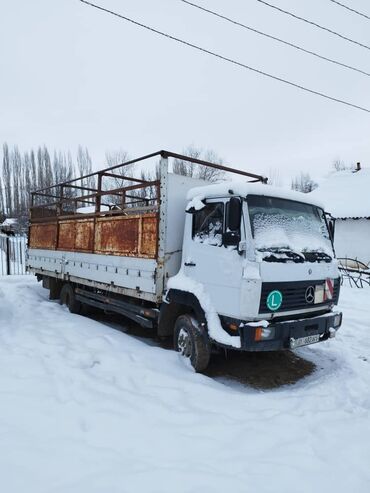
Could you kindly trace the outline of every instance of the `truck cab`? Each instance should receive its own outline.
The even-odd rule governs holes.
[[[328,221],[322,205],[311,201],[309,195],[286,191],[262,184],[251,184],[236,182],[193,188],[188,194],[189,200],[186,211],[181,272],[169,281],[169,300],[172,289],[181,290],[183,286],[197,297],[204,311],[210,338],[223,346],[248,351],[265,351],[291,349],[333,338],[342,322],[342,313],[332,311],[339,298],[340,278]]]

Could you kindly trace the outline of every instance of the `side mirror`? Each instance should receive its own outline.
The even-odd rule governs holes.
[[[238,246],[240,241],[240,228],[242,208],[242,204],[240,199],[236,197],[231,197],[231,198],[227,205],[226,231],[223,235],[223,244],[226,246]]]
[[[328,223],[329,233],[332,241],[334,242],[335,226],[335,220],[332,219],[328,221]]]
[[[326,212],[324,212],[324,217],[326,221],[329,232],[330,238],[333,243],[334,243],[335,227],[335,219],[330,213]]]
[[[227,213],[227,223],[226,225],[228,230],[232,232],[239,232],[240,228],[241,216],[242,208],[242,204],[240,199],[236,197],[231,197],[228,204]]]

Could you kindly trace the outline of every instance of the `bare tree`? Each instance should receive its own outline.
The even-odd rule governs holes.
[[[193,163],[179,159],[175,159],[173,163],[173,169],[174,173],[212,182],[223,179],[225,174],[223,171],[210,167]],[[222,164],[223,160],[212,150],[205,150],[192,146],[188,146],[183,152],[183,154],[191,158],[203,160],[217,164]]]
[[[80,145],[77,152],[77,164],[78,176],[82,177],[88,175],[92,174],[92,161],[87,148],[84,148]],[[82,187],[93,188],[96,186],[94,176],[89,176],[88,178],[84,178],[80,180],[80,184]]]
[[[4,220],[5,216],[5,208],[4,191],[3,182],[1,176],[0,177],[0,218],[1,222]]]
[[[11,191],[12,183],[12,176],[10,162],[9,153],[9,149],[7,143],[3,143],[3,156],[2,175],[4,191],[4,213],[7,214],[10,212],[12,195]]]
[[[115,166],[119,164],[123,164],[130,160],[129,153],[125,150],[123,148],[111,151],[106,151],[105,156],[106,162],[109,168]],[[128,166],[121,167],[114,170],[114,174],[123,176],[131,177],[133,170],[133,165],[126,165]],[[113,178],[106,183],[109,183],[109,186],[114,185],[115,189],[116,188],[122,187],[124,183],[128,184],[124,179],[118,178]]]
[[[10,150],[8,144],[3,143],[3,157],[0,169],[0,216],[11,217],[16,217],[26,225],[30,203],[30,192],[34,190],[48,187],[55,184],[67,181],[75,177],[89,175],[92,171],[92,162],[87,148],[79,146],[75,160],[70,152],[54,151],[51,154],[45,145],[39,147],[23,153],[14,145]],[[118,169],[113,173],[123,177],[104,178],[104,188],[119,188],[136,183],[126,178],[130,177],[140,180],[153,182],[159,180],[159,163],[153,169],[146,168],[142,169],[129,165]],[[224,173],[219,170],[176,159],[174,165],[174,171],[183,175],[213,181],[223,178]],[[145,204],[151,205],[157,194],[157,186],[149,185],[136,190],[128,191],[126,205],[139,199]],[[216,163],[223,163],[214,151],[198,149],[190,145],[184,152],[188,156]],[[129,161],[129,156],[126,150],[120,149],[106,153],[106,160],[109,167]],[[93,176],[76,182],[76,184],[95,190],[97,185]],[[81,196],[84,192],[70,187],[64,187],[63,196],[71,198]],[[106,203],[121,205],[124,197],[118,194],[104,197]],[[56,195],[62,190],[55,190]],[[39,197],[36,202],[40,201],[43,197]]]
[[[357,162],[353,162],[349,164],[347,164],[343,161],[339,159],[337,159],[333,161],[333,166],[334,170],[338,172],[341,171],[349,170],[353,171],[356,170],[357,166]]]
[[[125,150],[121,148],[116,150],[106,151],[105,155],[105,159],[108,166],[109,167],[116,166],[114,165],[122,164],[130,160],[130,158],[129,153]]]
[[[180,159],[174,159],[173,164],[173,172],[177,174],[213,182],[220,180],[224,177],[224,172],[214,168],[187,161]],[[188,146],[183,152],[183,154],[191,158],[203,160],[213,163],[222,164],[222,159],[213,151],[200,149],[193,146]],[[149,205],[157,195],[157,190],[154,185],[150,185],[132,192],[131,195],[142,199],[142,201]],[[159,181],[160,175],[159,161],[153,170],[147,168],[141,171],[137,178],[148,182]]]
[[[276,168],[271,168],[270,167],[269,172],[268,184],[273,186],[280,187],[282,186],[282,180],[280,172],[280,170]]]
[[[0,169],[0,215],[14,217],[26,225],[30,203],[30,192],[34,190],[47,187],[51,185],[69,180],[80,173],[89,174],[92,168],[90,156],[87,149],[79,148],[76,161],[73,160],[71,154],[58,151],[53,153],[52,161],[47,146],[38,147],[36,151],[32,150],[22,154],[16,146],[9,149],[8,145],[4,142],[2,165]],[[66,188],[63,196],[72,197],[77,193],[71,188]],[[84,184],[88,187],[92,188],[94,180],[86,179]]]
[[[132,177],[133,169],[134,169],[132,165],[128,165],[122,167],[116,168],[113,172],[114,175],[122,176],[122,178],[117,177],[111,178],[104,178],[103,189],[113,188],[121,188],[132,184],[132,182],[124,178],[127,177]],[[112,167],[121,164],[123,164],[130,160],[129,152],[121,148],[114,150],[106,151],[105,155],[105,159],[108,167]],[[113,204],[121,205],[124,199],[122,196],[116,195],[106,197],[106,199]]]
[[[346,166],[343,160],[339,159],[335,159],[333,162],[333,167],[335,170],[336,171],[342,171],[346,169]]]
[[[318,187],[318,185],[315,181],[311,179],[309,173],[305,173],[301,172],[299,176],[295,177],[291,182],[291,189],[297,191],[303,192],[304,193],[308,193],[312,191]]]
[[[37,185],[37,171],[35,155],[33,148],[30,152],[30,186],[29,190],[35,189]]]

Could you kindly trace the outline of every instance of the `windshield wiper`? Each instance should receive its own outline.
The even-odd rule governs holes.
[[[307,261],[312,262],[318,261],[318,262],[322,261],[327,262],[331,262],[333,258],[329,255],[323,252],[319,251],[305,251],[303,253]]]
[[[288,248],[271,247],[269,248],[262,248],[257,250],[263,253],[268,253],[263,259],[264,261],[275,262],[286,262],[290,260],[296,263],[301,263],[305,261],[305,257],[303,255],[296,252]]]

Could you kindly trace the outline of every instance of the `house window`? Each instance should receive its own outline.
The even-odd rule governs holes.
[[[193,214],[193,227],[192,236],[194,241],[214,246],[222,246],[222,239],[224,219],[224,205],[221,201],[220,203],[210,203],[198,211]]]

